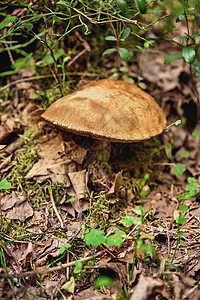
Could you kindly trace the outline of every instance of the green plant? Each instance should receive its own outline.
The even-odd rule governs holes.
[[[195,183],[195,178],[193,177],[189,177],[188,179],[187,177],[188,184],[186,187],[186,191],[185,195],[181,195],[179,196],[179,200],[182,200],[179,210],[180,210],[179,215],[176,219],[177,227],[178,225],[177,231],[177,235],[178,237],[174,251],[173,258],[172,256],[171,263],[173,263],[176,253],[177,249],[179,245],[185,245],[182,239],[184,233],[182,232],[180,228],[186,224],[186,220],[183,214],[185,212],[188,210],[188,206],[184,204],[185,201],[190,199],[194,196],[196,195],[196,191],[200,186],[196,181]]]
[[[186,191],[185,195],[180,195],[178,200],[182,200],[181,204],[179,208],[180,211],[178,217],[176,218],[176,222],[178,227],[177,230],[177,234],[178,238],[175,247],[173,256],[171,260],[171,263],[173,263],[176,253],[178,246],[183,244],[184,246],[183,240],[182,242],[183,232],[179,229],[186,224],[186,220],[183,214],[185,212],[188,210],[188,206],[184,204],[185,201],[190,199],[196,195],[196,192],[199,187],[200,189],[200,185],[196,182],[195,181],[195,177],[188,177],[187,180],[188,183],[186,187]],[[179,163],[173,167],[174,175],[178,176],[182,175],[186,170],[186,168],[185,164]],[[198,129],[197,129],[193,131],[192,135],[197,138],[200,138],[200,130]],[[183,158],[187,158],[191,155],[188,151],[184,151],[181,156]]]
[[[145,220],[147,214],[143,210],[143,199],[150,191],[150,189],[146,189],[146,183],[149,178],[149,174],[146,174],[141,182],[140,201],[140,206],[135,207],[136,216],[127,216],[123,218],[120,222],[125,228],[123,231],[121,227],[119,229],[115,230],[113,234],[106,236],[103,230],[93,228],[89,231],[85,229],[85,242],[87,246],[91,246],[96,247],[101,245],[105,243],[109,246],[121,246],[126,239],[131,239],[135,242],[133,260],[132,267],[130,272],[129,281],[131,280],[132,276],[135,266],[137,258],[137,251],[143,252],[144,257],[148,257],[149,253],[154,254],[155,252],[153,245],[149,245],[145,244],[143,238],[140,234],[141,230],[141,227]],[[137,233],[135,238],[133,235],[129,234],[127,229],[131,227],[134,224]],[[144,237],[148,239],[152,239],[152,237],[146,237]]]
[[[6,190],[10,188],[11,187],[11,183],[9,183],[6,179],[2,179],[4,180],[1,180],[0,185],[0,189]]]

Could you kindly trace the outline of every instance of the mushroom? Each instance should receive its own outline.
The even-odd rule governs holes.
[[[166,117],[162,110],[155,101],[154,98],[133,84],[118,80],[102,79],[103,80],[94,81],[82,87],[73,93],[63,97],[52,104],[42,115],[47,122],[54,125],[59,128],[76,134],[112,142],[129,143],[136,142],[151,138],[159,134],[164,130],[166,123]]]

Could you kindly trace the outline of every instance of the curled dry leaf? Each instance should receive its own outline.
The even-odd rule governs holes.
[[[43,110],[37,106],[37,105],[33,103],[29,103],[24,109],[22,112],[21,117],[21,124],[27,126],[25,125],[33,126],[37,126],[40,121],[42,121],[41,115],[43,112]]]
[[[16,246],[12,245],[14,244],[10,244],[6,247],[8,247],[8,251],[6,251],[9,256],[13,257],[15,261],[16,261],[18,265],[25,265],[30,259],[34,259],[36,255],[33,249],[33,244],[30,242],[23,242],[25,243],[19,244]]]
[[[164,64],[165,58],[166,60],[167,55],[163,54],[160,53],[159,55],[150,53],[145,53],[141,64],[142,76],[148,81],[152,83],[155,83],[158,87],[162,88],[164,92],[172,90],[178,86],[179,84],[179,76],[181,73],[183,69],[183,62],[182,60],[178,60],[170,64]]]
[[[79,202],[81,198],[84,198],[84,195],[88,190],[87,184],[88,180],[88,174],[85,169],[81,171],[77,172],[69,172],[68,175],[73,187],[75,197],[71,200],[71,203],[74,209],[79,213],[82,209],[81,205],[80,207],[80,202]]]
[[[63,184],[67,187],[71,185],[67,177],[67,167],[70,162],[71,161],[64,161],[63,159],[59,159],[56,161],[53,159],[45,158],[47,159],[41,159],[36,163],[25,177],[27,179],[33,179],[39,182],[40,183],[48,179],[51,179],[52,183],[54,184],[58,183]]]
[[[63,154],[63,149],[62,145],[64,142],[62,138],[61,134],[59,134],[54,137],[50,138],[49,140],[44,142],[45,143],[39,143],[39,147],[38,154],[40,158],[53,159],[55,160],[61,157],[62,152]]]
[[[23,222],[28,218],[32,216],[33,216],[33,210],[32,208],[26,199],[26,198],[27,197],[18,195],[13,191],[11,195],[6,195],[2,200],[2,210],[4,215],[9,219],[17,219]]]
[[[60,254],[59,249],[60,251],[60,247],[66,243],[67,243],[67,239],[61,239],[54,236],[50,237],[47,242],[44,247],[44,248],[37,252],[37,259],[35,264],[37,265],[35,266],[39,266],[43,264],[47,261],[49,255],[55,258],[56,256],[57,258]]]
[[[6,128],[5,126],[1,125],[0,126],[0,142],[4,141],[6,138],[10,133]]]
[[[115,174],[115,178],[112,186],[109,192],[107,193],[110,194],[114,194],[119,192],[119,190],[123,185],[123,179],[122,172],[117,172],[119,173]]]
[[[130,300],[136,300],[134,299],[140,300],[155,299],[155,296],[159,294],[160,295],[162,295],[162,291],[164,287],[164,283],[163,281],[159,279],[155,279],[151,277],[146,277],[142,274],[141,274],[137,285],[133,293],[130,298]]]

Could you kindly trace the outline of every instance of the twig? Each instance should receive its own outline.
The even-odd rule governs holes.
[[[1,88],[0,87],[0,92],[13,85],[27,81],[38,80],[45,78],[49,78],[54,76],[51,74],[46,75],[36,76],[24,78],[11,82],[10,83],[6,85]],[[99,74],[95,74],[94,72],[94,74],[85,72],[68,72],[67,74],[71,76],[82,76],[95,77],[99,76]],[[59,76],[63,76],[63,74],[59,74]]]
[[[11,272],[7,274],[5,273],[0,273],[0,278],[21,278],[37,276],[61,270],[75,265],[75,261],[72,261],[72,262],[64,264],[62,264],[58,266],[44,269],[27,272],[22,272],[18,274],[16,273],[11,273]],[[103,250],[93,255],[79,259],[78,260],[82,262],[84,261],[88,261],[89,260],[97,257],[103,255],[105,251]]]
[[[57,217],[60,222],[62,230],[64,227],[63,222],[57,209],[55,203],[53,196],[52,190],[50,188],[49,190],[50,198],[51,200],[53,209]]]
[[[64,4],[64,5],[73,10],[84,17],[93,24],[98,24],[109,23],[110,21],[111,20],[98,21],[91,18],[87,15],[82,12],[74,7],[69,6],[71,5]],[[137,24],[137,20],[130,20],[119,18],[110,14],[103,12],[97,12],[99,13],[94,13],[89,15],[103,14],[107,16],[113,17],[112,22],[117,22],[122,21],[128,23]]]

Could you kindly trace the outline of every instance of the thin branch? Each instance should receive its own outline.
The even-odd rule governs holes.
[[[61,218],[56,206],[55,203],[53,196],[53,194],[51,188],[49,188],[49,192],[52,205],[54,211],[61,225],[62,230],[64,228],[64,224],[63,223],[62,218]]]
[[[70,7],[70,5],[64,4],[66,6],[69,8],[70,8],[76,12],[84,17],[93,24],[97,24],[110,23],[110,20],[98,21],[91,18],[90,17],[79,10],[73,7]],[[110,14],[103,12],[97,12],[99,13],[95,13],[92,15],[98,14],[105,14],[103,15],[109,16],[113,18],[112,21],[113,22],[117,22],[122,21],[128,23],[137,24],[137,20],[130,20],[119,18]],[[89,14],[91,15],[93,14]]]
[[[27,272],[15,273],[11,272],[7,274],[5,273],[0,273],[0,278],[21,278],[37,276],[53,272],[61,270],[75,265],[75,261],[72,261],[72,262],[59,265],[58,266],[44,269],[41,269],[33,271]],[[91,259],[95,258],[104,254],[106,252],[103,250],[93,255],[79,259],[78,260],[82,262],[87,261]]]
[[[1,88],[0,87],[0,92],[10,87],[11,86],[15,85],[19,83],[26,82],[24,81],[40,80],[40,79],[53,77],[52,73],[47,75],[36,76],[24,78],[11,82],[10,83],[6,85]],[[97,77],[101,76],[99,74],[95,74],[94,72],[94,74],[85,72],[68,72],[67,74],[71,76],[84,76],[93,77]],[[63,74],[59,74],[59,76],[63,76]]]

